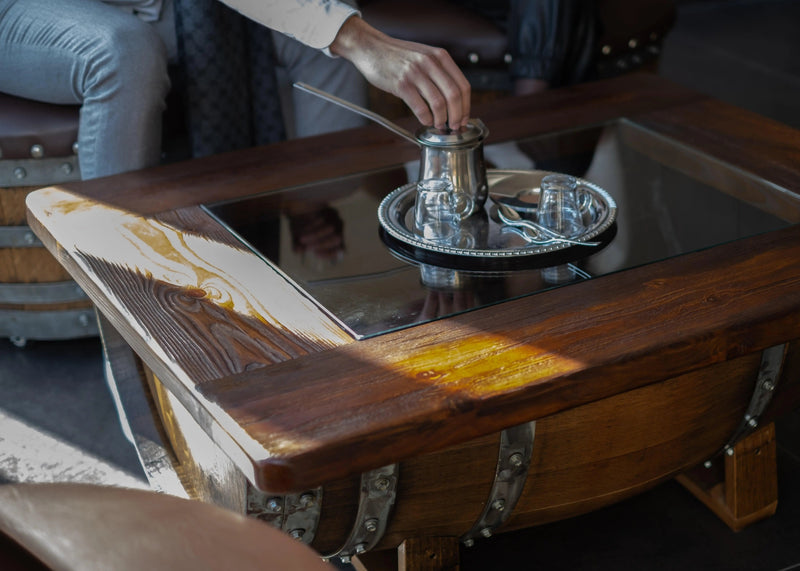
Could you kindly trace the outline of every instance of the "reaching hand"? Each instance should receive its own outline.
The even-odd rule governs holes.
[[[400,98],[404,101],[423,125],[433,125],[438,128],[458,129],[466,124],[469,118],[471,87],[466,78],[446,50],[417,43],[395,39],[375,29],[358,16],[348,18],[330,47],[330,52],[351,61],[371,84]]]

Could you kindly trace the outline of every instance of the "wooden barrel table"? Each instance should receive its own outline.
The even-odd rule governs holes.
[[[218,451],[203,459],[196,452],[216,448],[154,375],[148,374],[150,388],[183,484],[191,496],[227,506],[263,520],[303,540],[323,555],[368,558],[417,540],[436,538],[452,548],[460,542],[469,546],[492,535],[574,517],[639,494],[671,478],[676,478],[734,530],[773,514],[777,506],[776,452],[773,420],[800,404],[800,340],[759,353],[750,354],[681,376],[668,379],[440,451],[401,461],[398,465],[326,483],[316,490],[298,490],[296,494],[279,495],[257,490]],[[392,496],[381,514],[370,513],[363,508],[381,481],[388,482]],[[366,548],[352,541],[360,532],[363,538],[374,532],[381,536]]]
[[[87,296],[42,244],[26,224],[25,198],[31,192],[39,188],[81,179],[76,155],[79,106],[52,105],[23,99],[0,93],[0,337],[8,337],[15,345],[24,346],[28,339],[48,340],[84,337],[98,335],[93,306]]]

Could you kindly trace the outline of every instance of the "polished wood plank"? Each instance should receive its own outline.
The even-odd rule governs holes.
[[[267,371],[250,371],[205,383],[199,390],[210,401],[225,409],[256,441],[273,442],[272,455],[259,469],[266,477],[256,483],[267,488],[288,483],[267,478],[270,462],[296,468],[292,475],[304,483],[355,469],[372,467],[446,446],[755,351],[797,336],[800,319],[800,281],[795,260],[800,259],[800,226],[781,231],[532,296],[327,351],[323,358],[307,356],[273,366]],[[348,414],[342,414],[342,402],[347,404]]]

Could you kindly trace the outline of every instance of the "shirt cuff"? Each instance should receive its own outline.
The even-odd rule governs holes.
[[[271,29],[291,37],[312,48],[326,50],[334,40],[345,21],[354,15],[360,15],[358,9],[339,1],[322,2],[318,1],[306,1],[292,2],[284,0],[221,0],[245,16]]]

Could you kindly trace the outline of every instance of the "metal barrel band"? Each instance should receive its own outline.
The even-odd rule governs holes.
[[[321,487],[297,494],[277,495],[266,494],[248,485],[247,500],[247,513],[285,532],[304,543],[309,544],[314,540],[320,519],[323,491]]]
[[[789,344],[782,344],[765,349],[762,354],[761,362],[754,390],[744,416],[737,428],[724,446],[713,457],[723,454],[732,455],[734,451],[734,445],[740,440],[754,431],[758,426],[760,418],[771,401],[776,389],[782,370]],[[711,459],[705,463],[708,468],[711,464]]]
[[[323,556],[327,560],[338,556],[343,563],[349,563],[352,556],[364,553],[373,548],[383,536],[387,527],[390,513],[395,503],[399,473],[399,464],[391,464],[362,474],[358,509],[353,527],[348,538],[345,543],[337,552]]]
[[[481,537],[487,538],[509,518],[520,497],[525,484],[532,455],[535,430],[535,421],[502,430],[500,437],[500,445],[495,475],[488,499],[479,518],[468,532],[461,536],[460,541],[467,547],[472,546],[476,538]]]

